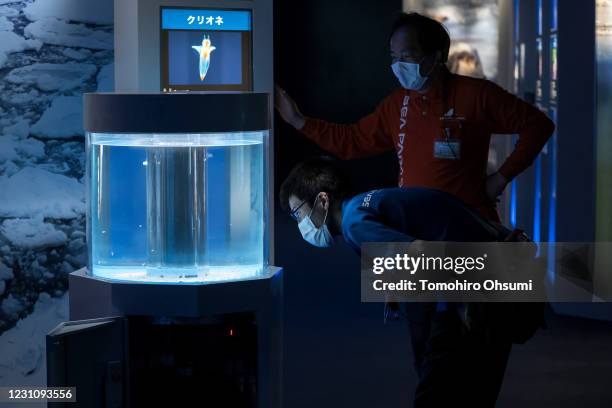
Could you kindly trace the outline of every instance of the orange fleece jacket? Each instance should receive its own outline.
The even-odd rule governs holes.
[[[538,109],[488,80],[471,78],[452,74],[446,71],[438,85],[430,89],[424,94],[399,88],[386,97],[372,113],[352,124],[338,124],[307,117],[301,132],[325,150],[343,159],[351,159],[369,156],[395,149],[400,166],[399,187],[411,187],[418,186],[436,189],[455,195],[488,219],[500,220],[494,204],[485,197],[485,184],[488,155],[491,134],[520,134],[514,150],[498,170],[509,181],[530,166],[554,131],[554,123]],[[447,133],[452,140],[460,142],[458,159],[434,158],[434,143],[444,141]],[[455,120],[441,120],[442,116],[447,113],[453,108]]]

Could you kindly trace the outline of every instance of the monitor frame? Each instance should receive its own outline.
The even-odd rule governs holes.
[[[246,8],[198,7],[176,6],[160,6],[159,11],[160,53],[160,89],[162,92],[185,91],[253,91],[253,10]],[[238,32],[242,34],[242,81],[240,84],[217,84],[195,85],[191,84],[185,85],[171,85],[169,82],[168,39],[168,33],[169,29],[163,29],[163,9],[177,10],[175,9],[198,10],[239,11],[244,11],[249,12],[250,26],[250,31],[238,30],[222,30],[228,32]],[[171,29],[174,31],[198,31],[203,32],[212,30],[199,30]]]

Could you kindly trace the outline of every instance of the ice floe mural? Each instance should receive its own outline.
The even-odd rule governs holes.
[[[0,384],[20,385],[39,384],[44,381],[44,334],[60,321],[67,320],[67,274],[86,264],[84,183],[84,143],[82,123],[82,92],[111,91],[113,87],[113,0],[32,0],[14,1],[0,0]]]

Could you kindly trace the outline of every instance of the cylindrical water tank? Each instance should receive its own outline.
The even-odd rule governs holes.
[[[264,93],[109,94],[85,94],[84,99],[84,123],[87,151],[87,234],[89,253],[88,269],[93,275],[107,279],[152,282],[196,283],[251,278],[260,274],[267,265],[268,242],[267,219],[267,146],[271,119],[269,95]]]

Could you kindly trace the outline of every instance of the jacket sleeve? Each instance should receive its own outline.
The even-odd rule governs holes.
[[[376,155],[393,149],[394,145],[392,136],[386,130],[385,123],[385,112],[389,96],[377,106],[376,110],[353,124],[343,124],[333,123],[318,119],[306,117],[305,125],[300,131],[306,136],[326,151],[342,159],[353,159]]]
[[[546,115],[537,108],[503,89],[503,88],[487,80],[481,95],[481,106],[491,125],[491,133],[512,134],[518,133],[519,137],[514,150],[498,170],[507,180],[511,180],[531,165],[554,131],[555,125]]]

